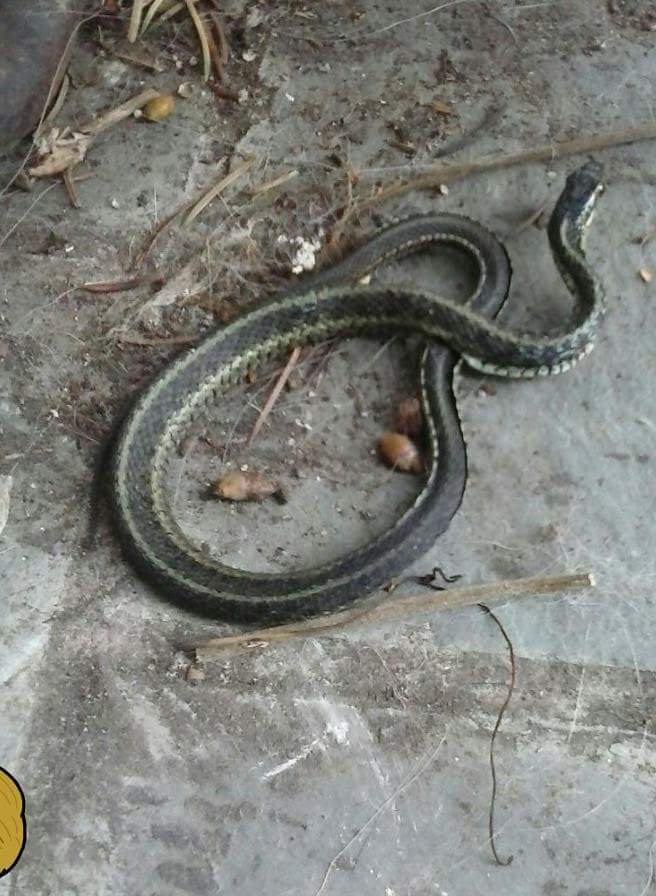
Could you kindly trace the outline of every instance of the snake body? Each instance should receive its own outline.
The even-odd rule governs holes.
[[[138,397],[122,426],[112,454],[111,493],[116,524],[127,555],[140,572],[170,599],[204,615],[243,622],[277,622],[341,609],[383,584],[427,550],[448,525],[460,505],[466,481],[466,453],[452,387],[454,366],[461,355],[472,367],[501,376],[524,377],[561,373],[590,351],[603,307],[603,291],[585,259],[584,236],[602,186],[600,165],[591,161],[570,175],[549,221],[550,250],[575,301],[575,318],[572,328],[555,338],[518,336],[494,322],[508,295],[512,272],[505,249],[495,236],[478,223],[456,214],[419,215],[392,224],[337,264],[207,336],[198,346],[173,361]],[[391,528],[357,551],[313,569],[277,574],[246,572],[215,561],[188,539],[175,520],[166,497],[166,474],[173,454],[200,410],[264,360],[298,345],[340,336],[376,334],[393,330],[420,333],[429,340],[421,361],[420,392],[427,437],[427,476],[422,492]],[[471,299],[463,305],[426,292],[372,285],[354,285],[384,262],[410,255],[432,244],[452,244],[467,252],[479,269],[478,283]]]

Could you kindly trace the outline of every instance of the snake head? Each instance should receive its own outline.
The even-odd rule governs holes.
[[[583,248],[586,229],[592,219],[597,201],[604,188],[603,179],[603,165],[591,159],[569,175],[564,188],[557,202],[550,219],[548,231],[550,240],[557,257],[561,257],[564,246]]]
[[[597,200],[604,189],[602,164],[594,160],[590,160],[567,177],[566,184],[558,204],[565,204],[572,219],[580,222],[582,226],[586,226],[590,220]]]

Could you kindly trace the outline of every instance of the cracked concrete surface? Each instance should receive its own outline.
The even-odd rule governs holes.
[[[373,184],[419,169],[463,141],[458,158],[650,120],[656,53],[651,4],[621,0],[529,4],[464,2],[423,16],[428,5],[338,1],[317,5],[231,3],[225,12],[234,52],[227,71],[243,102],[221,103],[200,88],[159,126],[130,120],[99,138],[85,166],[94,176],[78,185],[81,209],[71,209],[60,186],[1,197],[0,475],[13,477],[7,525],[0,536],[2,615],[0,763],[21,780],[27,797],[29,842],[19,866],[0,883],[1,894],[316,894],[333,859],[323,894],[468,896],[473,893],[602,896],[651,893],[656,822],[653,712],[656,690],[654,463],[655,290],[637,272],[656,269],[655,212],[654,145],[644,144],[604,152],[608,189],[589,237],[590,256],[606,286],[610,308],[594,353],[573,372],[547,381],[507,384],[463,374],[458,389],[472,467],[464,504],[448,531],[413,571],[423,573],[435,563],[471,582],[585,569],[594,572],[599,586],[586,594],[512,602],[498,610],[518,656],[517,687],[497,741],[497,847],[515,860],[507,869],[492,865],[486,840],[490,786],[488,742],[508,678],[506,647],[490,620],[476,609],[421,617],[223,658],[203,667],[204,680],[186,682],[181,646],[227,630],[162,602],[126,565],[106,524],[94,550],[82,550],[92,466],[102,436],[123,399],[178,349],[130,344],[128,338],[193,336],[258,298],[290,268],[291,246],[278,237],[317,236],[346,199],[346,177],[336,152]],[[307,355],[251,452],[244,443],[268,388],[267,374],[229,397],[181,462],[175,500],[185,527],[232,562],[266,570],[311,563],[367,538],[394,519],[418,483],[382,469],[370,452],[399,399],[413,391],[414,345],[358,340]],[[411,194],[359,222],[360,235],[394,214],[439,208],[469,213],[507,236],[515,274],[506,323],[540,329],[559,323],[569,306],[540,225],[517,229],[543,202],[550,208],[576,159],[497,172],[451,185],[448,195]],[[176,301],[156,316],[139,314],[151,291],[94,296],[74,289],[85,281],[121,279],[155,221],[187,201],[245,155],[254,157],[253,185],[296,167],[300,175],[277,194],[256,198],[236,187],[187,230],[171,228],[152,253],[157,268],[168,278],[186,266],[188,287],[203,293],[201,305]],[[154,75],[98,52],[88,31],[72,59],[75,84],[60,119],[74,124],[152,84],[167,90],[196,77],[193,36],[176,29],[154,34],[148,46],[167,63]],[[228,464],[260,469],[284,482],[290,503],[231,508],[202,500],[202,487]],[[444,256],[392,275],[436,280],[451,295],[466,295],[469,278],[456,256]],[[424,105],[439,99],[456,114],[444,117]],[[16,167],[17,153],[1,161],[5,175]],[[412,159],[391,143],[412,142]]]

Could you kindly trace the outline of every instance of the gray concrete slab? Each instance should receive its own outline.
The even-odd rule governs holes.
[[[99,440],[123,398],[170,357],[171,348],[118,343],[117,329],[144,334],[136,321],[149,291],[95,297],[74,290],[82,281],[121,278],[153,223],[213,180],[222,156],[254,155],[253,184],[297,166],[300,175],[273,205],[231,191],[187,232],[175,228],[158,244],[154,262],[169,277],[187,264],[221,314],[261,297],[268,270],[290,267],[290,236],[316,237],[346,196],[344,172],[329,165],[337,149],[374,182],[418,170],[462,138],[461,158],[650,120],[656,55],[651,3],[558,0],[542,4],[460,2],[429,13],[426,6],[340,2],[308,7],[236,3],[225,9],[235,49],[228,72],[243,101],[233,106],[200,89],[160,126],[130,121],[99,138],[88,159],[93,178],[79,184],[81,209],[72,211],[60,186],[1,196],[0,475],[13,477],[8,522],[0,538],[2,615],[0,763],[22,781],[28,801],[29,844],[20,865],[0,883],[2,894],[372,894],[387,896],[506,894],[646,895],[651,891],[655,833],[653,714],[656,666],[654,475],[654,289],[637,272],[656,269],[656,242],[639,243],[655,225],[654,147],[644,144],[606,152],[608,189],[589,237],[590,254],[608,292],[609,313],[592,357],[566,376],[531,383],[495,382],[463,374],[458,389],[472,467],[465,501],[449,530],[413,571],[423,573],[435,562],[473,583],[527,575],[593,570],[599,586],[588,594],[509,603],[498,610],[518,656],[517,687],[497,742],[499,852],[515,856],[509,869],[492,865],[487,844],[490,735],[509,677],[505,644],[488,618],[474,608],[367,627],[206,663],[203,681],[188,683],[178,645],[230,630],[167,605],[134,576],[106,526],[95,551],[82,550],[92,466]],[[393,520],[418,484],[381,468],[370,453],[399,399],[413,391],[414,346],[357,340],[307,358],[251,452],[244,443],[268,387],[263,377],[218,408],[206,428],[219,451],[198,440],[180,465],[175,497],[183,525],[230,560],[264,570],[311,563],[364,540]],[[378,218],[435,207],[468,213],[507,235],[543,203],[553,203],[574,160],[503,171],[452,185],[448,195],[410,195],[379,210]],[[96,52],[87,35],[73,59],[75,85],[61,118],[75,123],[151,84],[171,89],[195,76],[193,39],[176,32],[152,36],[151,50],[178,55],[184,70],[152,75]],[[570,307],[540,227],[530,226],[508,240],[516,277],[505,320],[518,328],[556,325]],[[202,486],[225,466],[246,464],[282,479],[291,501],[232,509],[201,500]],[[465,295],[469,276],[450,255],[390,276],[441,279],[449,294]],[[215,322],[213,314],[174,302],[150,335],[195,334]],[[411,160],[389,144],[400,125],[418,150]],[[457,112],[446,120],[423,105],[439,98]],[[375,222],[364,217],[357,232],[369,233]]]

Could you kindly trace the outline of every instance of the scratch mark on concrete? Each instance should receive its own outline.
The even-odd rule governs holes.
[[[315,746],[320,745],[321,749],[324,749],[323,745],[320,738],[315,738],[310,744],[305,747],[296,755],[271,769],[264,774],[261,780],[271,779],[293,767],[300,761],[306,759],[311,753]]]

